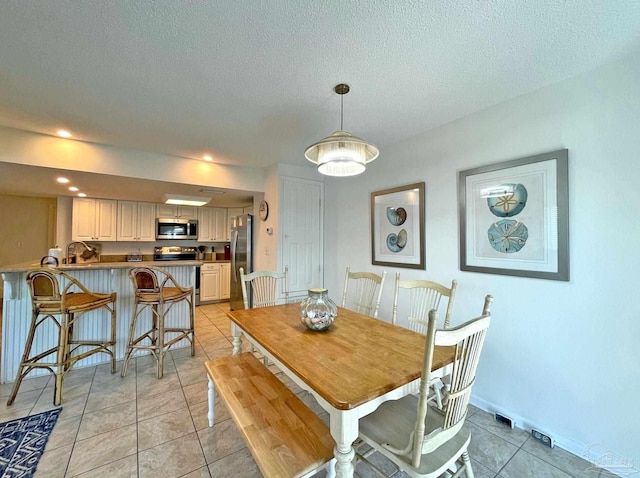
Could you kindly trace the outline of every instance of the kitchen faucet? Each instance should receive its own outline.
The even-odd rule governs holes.
[[[85,251],[81,255],[85,260],[98,254],[95,248],[89,245],[82,241],[71,241],[67,246],[67,256],[66,260],[67,264],[71,264],[73,262],[77,262],[75,250],[75,245],[80,244],[85,247]],[[73,246],[74,251],[73,256],[73,261],[71,260],[72,256],[71,251]]]

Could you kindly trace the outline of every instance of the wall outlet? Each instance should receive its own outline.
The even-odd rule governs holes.
[[[532,429],[531,434],[534,439],[542,444],[547,447],[552,448],[554,447],[554,443],[553,439],[549,436],[541,432],[534,429]]]
[[[500,423],[504,424],[513,429],[515,424],[513,420],[508,417],[505,416],[498,413],[495,413],[495,420]]]

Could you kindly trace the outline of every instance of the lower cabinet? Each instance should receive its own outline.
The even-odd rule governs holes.
[[[221,263],[220,268],[221,288],[220,286],[221,294],[221,299],[230,299],[230,263]]]
[[[229,299],[230,295],[230,263],[205,263],[200,268],[200,303],[224,300]]]

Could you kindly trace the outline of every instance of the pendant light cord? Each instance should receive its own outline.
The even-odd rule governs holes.
[[[340,129],[342,132],[343,128],[343,102],[344,94],[342,94],[340,95],[341,101],[341,124]]]

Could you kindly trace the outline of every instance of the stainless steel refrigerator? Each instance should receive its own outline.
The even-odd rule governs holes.
[[[240,310],[244,308],[242,289],[239,270],[242,266],[246,275],[253,271],[252,248],[252,222],[253,216],[249,214],[237,216],[233,219],[231,231],[230,245],[231,253],[230,290],[230,306],[231,310]],[[249,307],[251,307],[251,291],[249,285],[247,291],[249,298]]]

